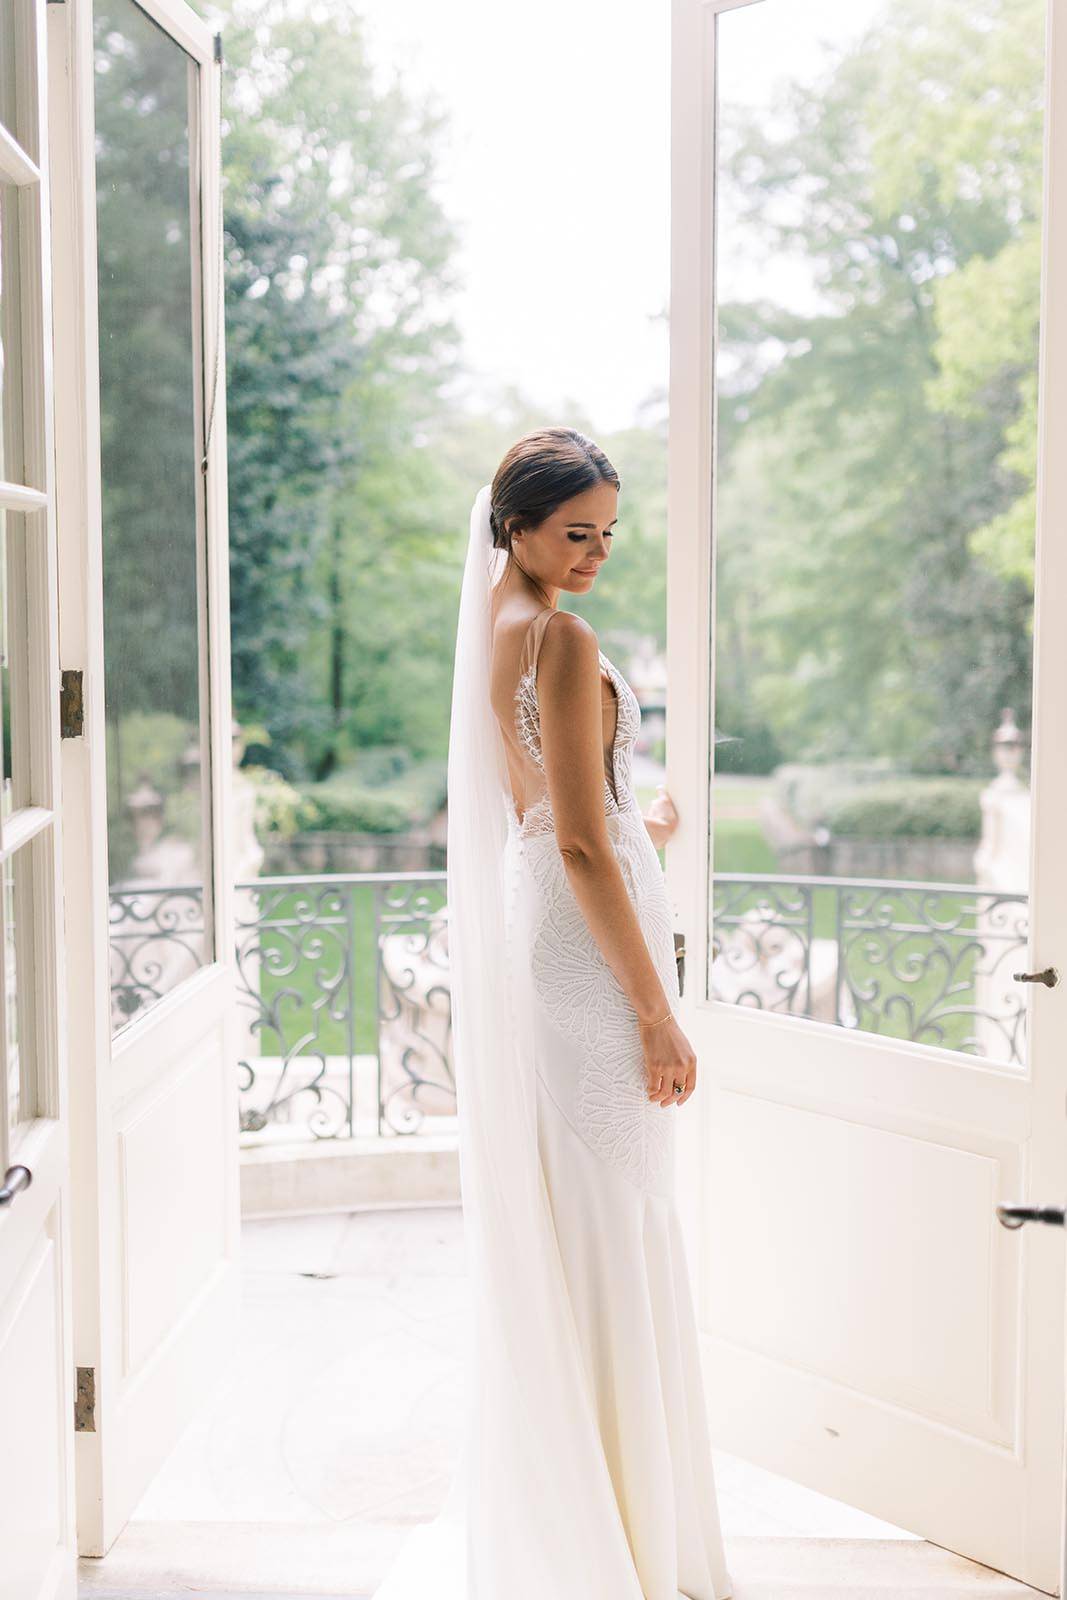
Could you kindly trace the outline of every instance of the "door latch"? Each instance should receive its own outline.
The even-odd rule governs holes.
[[[1058,970],[1050,966],[1039,972],[1031,973],[1012,973],[1013,981],[1032,983],[1040,983],[1050,988],[1056,986],[1059,980]]]
[[[674,932],[673,936],[678,978],[679,994],[683,993],[684,985],[685,955],[685,938],[684,933]]]

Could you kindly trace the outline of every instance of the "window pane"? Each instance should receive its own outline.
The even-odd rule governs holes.
[[[0,122],[29,158],[40,165],[36,122],[37,99],[36,20],[38,0],[4,0],[0,13]]]
[[[32,845],[26,845],[0,865],[0,889],[2,896],[2,942],[4,961],[3,994],[3,1026],[7,1082],[8,1127],[12,1131],[22,1122],[31,1120],[37,1113],[31,1068],[29,998],[33,991],[32,934]]]
[[[0,183],[0,424],[0,480],[19,482],[24,480],[21,404],[21,348],[19,311],[19,191],[11,185]]]
[[[27,724],[21,697],[26,688],[23,664],[30,658],[26,629],[25,559],[26,515],[0,509],[0,773],[0,820],[20,805],[29,803]],[[0,183],[0,479],[18,483],[25,480],[21,377],[18,190]]]
[[[104,0],[95,7],[95,34],[108,810],[113,966],[113,1022],[118,1029],[211,958],[209,797],[206,684],[201,661],[204,604],[199,327],[196,217],[191,196],[190,137],[196,88],[195,68],[184,52],[128,0]]]
[[[29,646],[26,634],[25,552],[26,522],[24,515],[0,511],[0,707],[3,713],[0,728],[0,753],[2,757],[2,786],[0,790],[0,838],[3,831],[3,821],[18,807],[29,803],[28,764],[29,752],[24,664],[29,658]]]
[[[0,795],[0,837],[2,837],[2,822],[13,809],[13,776],[10,759],[11,743],[11,659],[8,632],[7,531],[7,513],[0,509],[0,713],[2,720],[0,727],[0,744],[2,748],[2,769]]]
[[[15,96],[16,84],[14,54],[15,20],[13,4],[8,0],[0,12],[0,121],[12,134],[16,134],[16,105]]]
[[[1011,979],[1025,956],[1029,836],[1028,731],[1030,727],[1043,101],[1044,0],[819,0],[811,5],[756,4],[718,18],[716,567],[713,993],[717,998],[1023,1065],[1026,990]]]

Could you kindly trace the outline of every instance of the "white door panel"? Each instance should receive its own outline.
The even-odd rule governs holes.
[[[88,525],[67,524],[60,603],[63,665],[84,672],[85,734],[64,747],[64,804],[79,837],[65,880],[68,939],[81,958],[70,970],[69,1003],[80,1024],[72,1046],[77,1112],[73,1165],[78,1198],[75,1333],[78,1365],[92,1373],[96,1407],[77,1437],[79,1546],[86,1555],[106,1552],[219,1370],[218,1353],[235,1337],[239,1217],[229,829],[231,746],[226,515],[224,365],[221,347],[219,77],[212,36],[190,7],[175,0],[68,0],[52,10],[53,61],[67,88],[51,126],[54,160],[69,178],[56,200],[72,243],[58,297],[66,384],[58,408],[61,503],[89,506]]]
[[[685,1021],[699,1058],[702,1082],[681,1140],[680,1186],[689,1246],[697,1264],[714,1436],[718,1445],[1046,1590],[1059,1592],[1063,1510],[1064,1267],[1061,1231],[1002,1229],[995,1208],[1004,1201],[1063,1204],[1067,1054],[1062,1047],[1067,986],[1016,985],[1012,972],[1055,966],[1067,977],[1067,742],[1062,739],[1062,686],[1067,680],[1067,466],[1055,442],[1067,415],[1067,204],[1067,20],[1061,0],[1049,0],[1046,48],[1044,207],[1029,894],[927,889],[916,871],[822,876],[816,868],[715,875],[716,808],[729,818],[729,786],[716,776],[712,732],[736,687],[735,660],[716,659],[716,604],[736,604],[738,570],[754,575],[746,600],[757,613],[778,601],[763,539],[775,513],[769,502],[731,498],[730,453],[745,443],[735,410],[721,428],[718,286],[728,279],[731,301],[803,297],[784,260],[739,257],[740,211],[719,205],[723,106],[776,50],[784,78],[804,76],[818,40],[844,46],[858,20],[893,17],[894,8],[821,7],[804,35],[806,8],[776,0],[673,0],[672,245],[669,599],[670,682],[687,686],[668,706],[670,790],[686,802],[681,827],[668,849],[668,879],[686,951]],[[805,716],[827,658],[816,656],[783,668],[777,689]],[[716,581],[723,553],[736,564],[726,591]],[[885,630],[874,593],[865,627]],[[926,979],[939,962],[949,978]]]

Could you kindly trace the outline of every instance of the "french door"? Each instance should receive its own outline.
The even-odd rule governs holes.
[[[6,1600],[71,1600],[75,1590],[74,1469],[71,1424],[74,1400],[71,1330],[71,1204],[68,1079],[64,1020],[59,787],[59,692],[55,501],[52,468],[51,294],[43,0],[15,0],[0,11],[0,713],[0,952],[0,1435],[0,1595]]]
[[[66,0],[49,6],[55,226],[64,247],[56,263],[57,430],[61,660],[83,703],[63,744],[63,808],[68,824],[65,881],[73,1118],[75,1355],[79,1387],[76,1442],[79,1546],[84,1554],[105,1553],[210,1383],[235,1332],[238,1196],[229,789],[231,762],[220,215],[219,72],[209,29],[183,0]]]
[[[1067,1100],[1067,748],[1063,722],[1067,652],[1067,5],[1060,1],[673,0],[671,395],[669,587],[670,677],[669,788],[687,807],[668,854],[668,883],[686,947],[684,1017],[700,1062],[701,1086],[681,1130],[680,1194],[698,1278],[714,1436],[722,1447],[1052,1593],[1059,1592],[1063,1512],[1064,1270],[1062,1230],[1000,1226],[998,1204],[1063,1205]]]

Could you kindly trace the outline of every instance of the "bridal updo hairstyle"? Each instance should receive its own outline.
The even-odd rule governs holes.
[[[620,477],[602,450],[591,440],[574,429],[560,427],[537,430],[525,435],[512,445],[501,462],[492,481],[490,522],[494,548],[510,550],[512,533],[536,529],[560,504],[603,481],[620,488]]]

